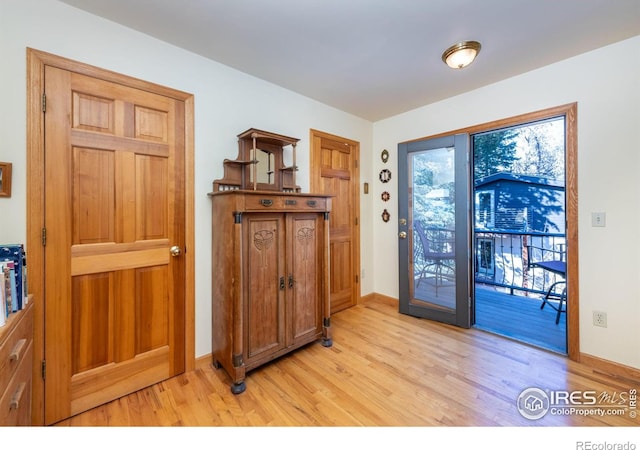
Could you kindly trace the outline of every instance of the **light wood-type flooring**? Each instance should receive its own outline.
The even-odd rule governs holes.
[[[381,426],[428,427],[461,426],[638,426],[640,422],[626,408],[623,416],[570,414],[545,416],[537,421],[524,418],[516,407],[518,397],[524,389],[534,387],[549,391],[593,391],[610,395],[608,406],[626,397],[625,405],[629,406],[629,391],[640,387],[640,381],[620,376],[610,376],[557,354],[538,349],[475,329],[468,330],[399,314],[396,300],[375,296],[362,304],[334,314],[332,318],[334,344],[329,349],[314,343],[249,373],[246,392],[234,396],[229,389],[229,379],[222,369],[216,370],[205,360],[197,369],[60,422],[58,426],[257,426],[261,427],[282,426],[313,427],[336,426],[361,427]]]

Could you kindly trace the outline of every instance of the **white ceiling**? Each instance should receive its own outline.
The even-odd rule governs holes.
[[[63,2],[116,22],[365,119],[376,121],[483,86],[640,34],[640,0],[183,0],[62,0]],[[482,49],[476,61],[464,70],[451,70],[441,60],[442,51],[461,40],[481,41]]]

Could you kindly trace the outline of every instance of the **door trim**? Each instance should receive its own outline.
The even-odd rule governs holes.
[[[410,142],[455,134],[465,133],[470,135],[505,127],[565,115],[565,137],[566,141],[565,156],[566,231],[567,247],[567,290],[569,294],[567,301],[567,352],[569,359],[580,362],[579,303],[579,270],[578,227],[578,159],[577,136],[577,102],[559,106],[489,122],[482,124],[405,142]]]
[[[34,303],[34,354],[32,396],[32,425],[44,425],[44,385],[41,364],[44,358],[44,255],[42,243],[42,231],[44,223],[44,132],[43,98],[45,66],[51,66],[158,94],[185,102],[185,171],[184,175],[185,189],[185,243],[187,250],[185,256],[185,371],[195,369],[195,274],[194,177],[194,95],[165,87],[31,48],[27,48],[27,203],[27,237],[26,248],[28,256],[29,280],[29,293],[33,295]]]

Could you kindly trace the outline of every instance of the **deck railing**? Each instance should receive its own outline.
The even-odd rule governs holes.
[[[563,258],[566,250],[566,238],[564,234],[553,233],[517,232],[506,230],[486,230],[476,229],[474,234],[475,238],[475,282],[496,286],[508,289],[512,295],[516,291],[521,291],[526,295],[530,293],[542,294],[547,292],[551,285],[562,278],[543,269],[530,267],[529,263],[544,260],[550,260]]]

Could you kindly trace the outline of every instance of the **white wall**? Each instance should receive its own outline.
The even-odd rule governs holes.
[[[13,197],[0,200],[0,242],[24,242],[26,238],[26,52],[27,46],[191,93],[195,95],[196,331],[196,356],[210,353],[210,204],[207,196],[213,180],[222,176],[222,159],[237,156],[236,135],[252,126],[299,138],[300,185],[308,191],[308,136],[310,127],[361,142],[361,181],[370,183],[370,195],[361,194],[362,294],[377,292],[397,298],[397,143],[576,101],[578,108],[581,351],[640,369],[640,283],[640,270],[635,262],[640,251],[640,154],[635,134],[640,124],[640,36],[530,73],[373,124],[183,50],[53,0],[0,0],[0,96],[0,160],[14,163]],[[391,202],[383,205],[380,198],[382,187],[377,174],[384,167],[391,168],[394,178],[384,188],[391,193]],[[591,310],[602,310],[608,312],[608,329],[591,326]],[[590,228],[591,211],[607,212],[607,228]],[[392,220],[384,224],[380,215],[383,207],[388,207]],[[381,163],[380,152],[386,147],[391,153],[388,164]]]
[[[359,141],[363,152],[368,153],[371,146],[372,130],[371,123],[188,52],[53,0],[0,0],[0,98],[0,161],[13,162],[13,196],[9,199],[0,199],[0,242],[26,242],[26,48],[30,47],[194,94],[195,98],[195,149],[196,303],[196,357],[211,352],[210,298],[211,248],[211,208],[207,193],[211,191],[213,179],[222,177],[222,160],[237,157],[237,134],[254,127],[300,138],[297,155],[300,169],[297,180],[305,192],[309,187],[309,132],[311,128]],[[370,258],[362,257],[363,265],[370,274],[374,271]],[[363,235],[371,236],[370,224],[362,223]],[[363,293],[370,292],[369,280],[363,280]],[[371,172],[365,161],[361,169],[363,173]],[[364,200],[362,213],[368,216],[367,204]]]
[[[383,166],[378,154],[384,147],[391,151],[390,166],[397,172],[397,143],[574,102],[578,102],[578,155],[580,338],[581,352],[640,369],[640,230],[640,146],[637,139],[640,126],[640,37],[636,37],[529,73],[375,123],[373,145],[373,170],[376,174]],[[375,242],[373,258],[376,262],[373,291],[398,298],[397,254],[397,183],[390,190],[393,204],[392,220],[386,224],[375,216],[373,232]],[[592,326],[593,310],[608,312],[608,328]],[[591,227],[591,212],[606,212],[606,228]],[[374,182],[374,197],[379,199],[383,184]]]

